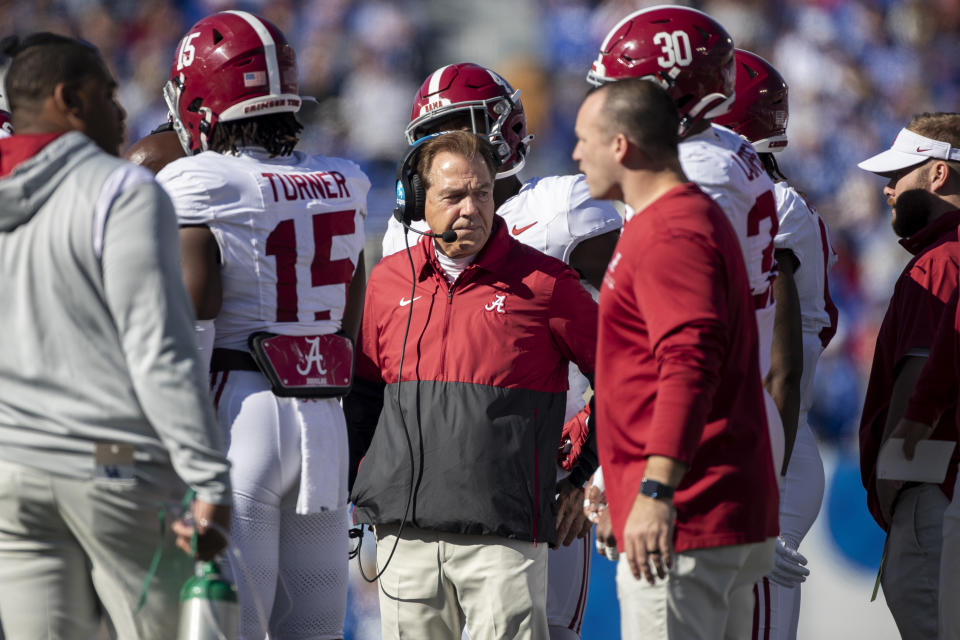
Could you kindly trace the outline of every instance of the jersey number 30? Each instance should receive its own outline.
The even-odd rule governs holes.
[[[312,287],[350,283],[356,265],[348,258],[333,260],[331,254],[334,236],[355,233],[355,210],[344,210],[315,214],[312,218],[312,229],[314,254],[310,269]],[[267,237],[266,252],[267,256],[275,256],[277,280],[276,289],[277,307],[276,322],[298,322],[299,298],[296,266],[298,257],[297,246],[297,236],[294,219],[288,219],[279,223]],[[330,310],[316,310],[313,321],[330,320]]]

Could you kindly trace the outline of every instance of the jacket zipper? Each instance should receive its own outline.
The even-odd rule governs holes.
[[[454,289],[458,283],[465,282],[465,277],[470,277],[470,275],[475,269],[475,265],[470,264],[451,284],[447,279],[445,275],[441,276],[447,288],[447,296],[448,304],[445,310],[445,314],[441,342],[440,367],[440,375],[442,380],[447,381],[446,370],[446,353],[448,330],[450,322],[450,317],[452,313],[452,306]]]
[[[446,381],[445,365],[448,331],[452,306],[453,290],[453,284],[447,282],[447,296],[448,304],[445,309],[443,326],[441,340],[440,367],[440,379]]]

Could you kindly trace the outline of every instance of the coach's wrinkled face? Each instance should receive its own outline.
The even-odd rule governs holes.
[[[462,258],[475,254],[484,246],[490,235],[495,208],[493,198],[493,177],[483,159],[479,154],[471,158],[449,151],[441,151],[435,157],[430,167],[424,207],[425,219],[433,233],[442,233],[448,229],[457,232],[457,238],[454,242],[448,243],[439,238],[435,238],[436,246],[446,255],[453,258]]]

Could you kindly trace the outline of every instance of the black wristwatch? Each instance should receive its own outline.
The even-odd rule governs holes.
[[[641,483],[640,490],[641,494],[655,499],[668,500],[672,499],[675,491],[675,488],[651,479],[644,478]]]

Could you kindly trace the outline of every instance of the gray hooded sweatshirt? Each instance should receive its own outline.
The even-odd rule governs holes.
[[[181,276],[176,216],[169,198],[148,171],[105,153],[80,132],[67,132],[0,180],[0,459],[67,477],[88,478],[117,470],[101,452],[133,449],[133,464],[119,464],[137,480],[169,489],[183,482],[194,488],[203,501],[222,504],[230,501],[229,464],[224,455],[223,437],[213,412],[193,333],[193,312]]]

